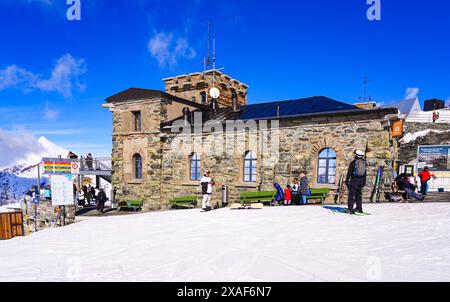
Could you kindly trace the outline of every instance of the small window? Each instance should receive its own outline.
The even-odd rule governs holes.
[[[336,152],[330,148],[326,148],[320,152],[319,156],[318,173],[318,184],[335,184],[336,180]]]
[[[192,181],[200,181],[201,177],[201,160],[200,156],[196,153],[190,157],[190,173],[191,177],[190,177]]]
[[[143,179],[142,166],[142,158],[140,154],[135,154],[133,157],[133,171],[134,179]]]
[[[244,158],[244,182],[256,182],[257,166],[257,158],[256,153],[250,151],[248,152],[247,152]]]
[[[203,104],[205,104],[209,101],[208,100],[206,92],[201,92],[200,95],[201,103]]]
[[[133,113],[134,127],[134,131],[141,131],[141,111],[135,111],[131,113]]]

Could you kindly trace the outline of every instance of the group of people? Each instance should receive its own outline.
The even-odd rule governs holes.
[[[348,212],[351,214],[363,213],[363,190],[366,185],[367,175],[367,163],[365,157],[365,152],[358,150],[354,151],[354,159],[349,166],[345,183],[348,190]],[[274,183],[277,193],[275,200],[279,205],[307,205],[307,197],[311,195],[311,192],[308,178],[305,173],[301,173],[299,178],[295,178],[293,184],[288,184],[284,190],[278,183]],[[424,200],[427,193],[428,182],[432,177],[428,167],[424,167],[426,168],[418,175],[421,180],[421,194],[416,193],[417,187],[409,181],[409,177],[405,174],[401,174],[395,180],[400,190],[404,190],[409,198],[414,198],[420,201]],[[211,176],[211,171],[205,171],[201,182],[203,198],[202,203],[202,209],[206,211],[211,210],[210,201],[215,183]]]
[[[82,156],[81,164],[86,166],[88,170],[94,170],[93,163],[94,165],[94,159],[91,153],[89,153],[83,158]],[[75,160],[79,158],[78,155],[71,151],[70,150],[66,158],[70,159]]]
[[[76,185],[74,185],[74,194],[76,197],[77,202],[78,200],[78,205],[82,207],[91,205],[91,202],[95,201],[97,206],[97,210],[98,214],[103,214],[105,205],[107,198],[106,194],[103,188],[98,189],[98,192],[94,187],[90,185],[86,186],[86,185],[82,186],[80,190],[77,189]]]
[[[283,205],[287,206],[294,205],[307,205],[307,197],[311,195],[311,192],[309,184],[309,180],[305,172],[302,172],[298,178],[294,178],[293,184],[288,184],[284,190],[281,187],[278,183],[274,183],[274,186],[277,191],[277,196],[276,194],[275,200],[279,205]]]
[[[434,177],[429,170],[429,167],[425,167],[418,175],[421,184],[420,189],[420,194],[415,191],[419,188],[413,183],[413,178],[409,175],[405,173],[399,175],[395,180],[397,185],[398,189],[404,191],[407,196],[415,199],[421,201],[423,201],[428,193],[428,182]]]

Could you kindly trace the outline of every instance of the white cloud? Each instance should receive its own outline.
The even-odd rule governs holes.
[[[445,107],[448,108],[450,108],[450,97],[448,97],[446,103]]]
[[[21,159],[27,156],[28,154],[42,151],[42,146],[35,137],[28,133],[23,131],[21,132],[8,132],[0,129],[0,167],[5,166],[12,164],[16,161]]]
[[[407,88],[405,95],[405,99],[407,100],[416,99],[418,96],[419,92],[419,88]]]
[[[160,33],[155,34],[155,36],[149,40],[148,45],[148,49],[152,57],[156,59],[160,67],[163,68],[167,67],[171,69],[177,66],[180,59],[192,59],[196,57],[196,53],[194,49],[190,47],[188,42],[186,38],[176,37],[171,33],[160,32]]]
[[[38,90],[46,92],[55,92],[67,97],[71,97],[74,90],[81,91],[85,90],[85,85],[82,83],[81,76],[87,72],[86,64],[84,59],[76,59],[70,54],[66,54],[57,60],[56,64],[51,73],[50,77],[47,79],[43,79],[41,75],[37,74],[15,65],[8,66],[4,69],[0,69],[0,91],[6,89],[18,89],[27,92]]]

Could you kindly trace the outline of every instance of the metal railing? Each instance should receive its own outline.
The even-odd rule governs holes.
[[[82,156],[79,160],[80,164],[80,170],[85,171],[111,171],[112,169],[112,165],[111,158],[99,158],[87,159],[83,157]]]

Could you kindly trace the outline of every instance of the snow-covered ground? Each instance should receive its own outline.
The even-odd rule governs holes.
[[[335,214],[321,207],[280,207],[249,211],[235,211],[224,209],[202,214],[197,210],[147,213],[138,215],[94,218],[63,228],[45,230],[29,237],[0,242],[0,281],[450,281],[450,204],[444,203],[428,204],[395,204],[367,205],[366,209],[373,216],[355,217],[343,214]]]

